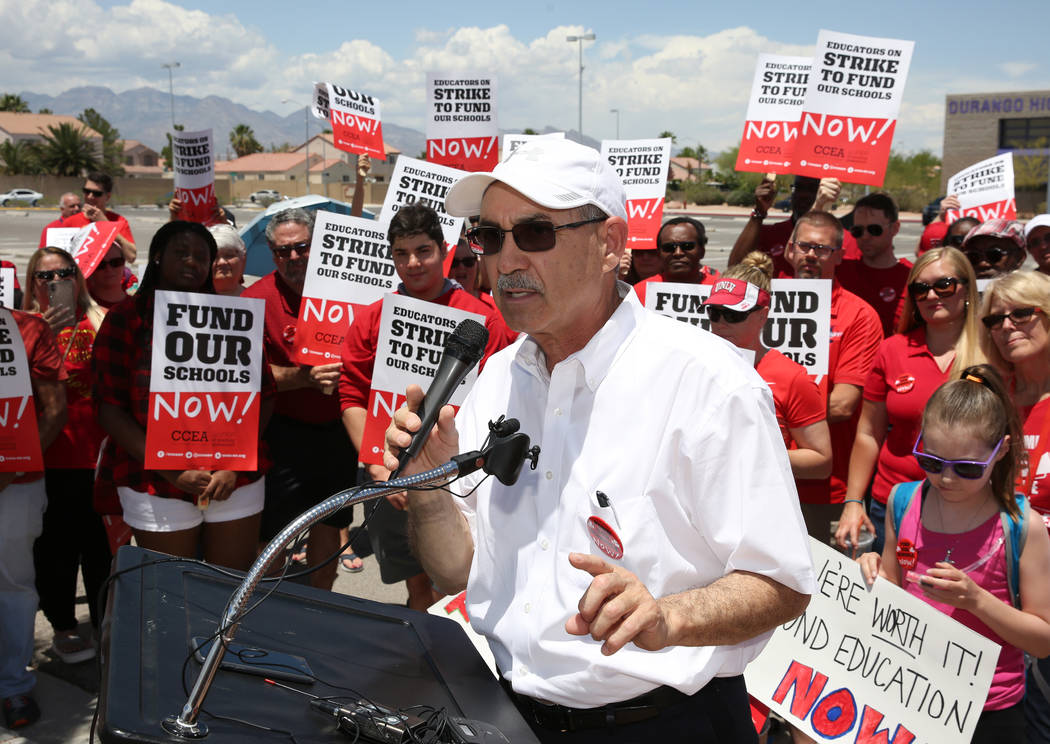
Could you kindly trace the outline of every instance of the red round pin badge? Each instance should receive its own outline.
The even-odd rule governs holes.
[[[892,287],[883,287],[879,293],[880,298],[885,302],[892,302],[897,299],[897,291]]]
[[[898,394],[903,394],[912,390],[915,383],[915,377],[906,373],[897,377],[893,384],[895,389]]]
[[[592,540],[601,552],[611,558],[618,560],[623,557],[623,543],[609,524],[597,516],[591,516],[587,522],[587,529]]]

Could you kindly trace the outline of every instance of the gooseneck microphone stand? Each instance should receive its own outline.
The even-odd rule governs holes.
[[[181,738],[198,739],[207,737],[208,727],[198,719],[205,698],[218,671],[227,646],[235,637],[249,600],[271,564],[298,535],[316,523],[344,508],[394,493],[446,482],[481,469],[508,485],[515,483],[526,458],[535,470],[539,452],[539,447],[530,447],[529,437],[517,431],[518,421],[501,417],[497,422],[489,422],[490,435],[482,449],[458,455],[444,465],[418,474],[401,477],[370,487],[348,489],[334,495],[300,515],[275,536],[257,558],[227,604],[217,632],[221,642],[213,643],[180,714],[166,717],[160,724],[167,733]]]

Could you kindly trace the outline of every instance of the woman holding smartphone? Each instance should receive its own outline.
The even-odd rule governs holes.
[[[104,313],[90,298],[82,273],[70,254],[53,246],[37,250],[28,262],[23,310],[40,313],[51,326],[68,376],[67,384],[68,422],[45,453],[45,486],[48,502],[43,520],[43,531],[33,547],[37,589],[41,608],[54,630],[52,650],[64,663],[77,663],[94,657],[95,651],[90,639],[79,636],[75,608],[77,567],[82,571],[92,624],[97,633],[101,608],[97,607],[98,591],[109,574],[111,554],[102,519],[93,507],[94,470],[103,434],[96,421],[91,396],[92,381],[91,366],[93,343]]]

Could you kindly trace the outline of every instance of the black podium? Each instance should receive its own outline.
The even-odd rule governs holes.
[[[409,610],[285,582],[243,620],[234,642],[304,657],[321,683],[287,683],[315,696],[355,696],[339,686],[352,688],[364,698],[393,710],[421,704],[447,710],[450,715],[487,722],[500,730],[512,743],[537,741],[456,622]],[[173,562],[146,566],[119,576],[112,585],[101,643],[102,678],[99,699],[99,734],[106,743],[191,741],[170,736],[160,727],[163,718],[180,712],[201,666],[195,658],[183,667],[194,637],[211,637],[227,601],[240,582],[191,563]],[[293,734],[297,742],[347,742],[349,737],[337,730],[335,720],[310,708],[307,697],[265,683],[263,677],[220,669],[204,704],[202,718],[210,732],[201,742],[289,741],[289,736],[211,717],[224,715]],[[116,571],[135,567],[166,556],[139,548],[123,546],[117,554]],[[266,582],[253,601],[272,587]]]

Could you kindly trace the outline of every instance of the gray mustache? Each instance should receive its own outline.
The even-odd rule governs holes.
[[[508,290],[529,290],[541,292],[543,288],[538,282],[527,275],[522,273],[516,273],[508,275],[500,275],[497,280],[497,291],[502,292]]]

